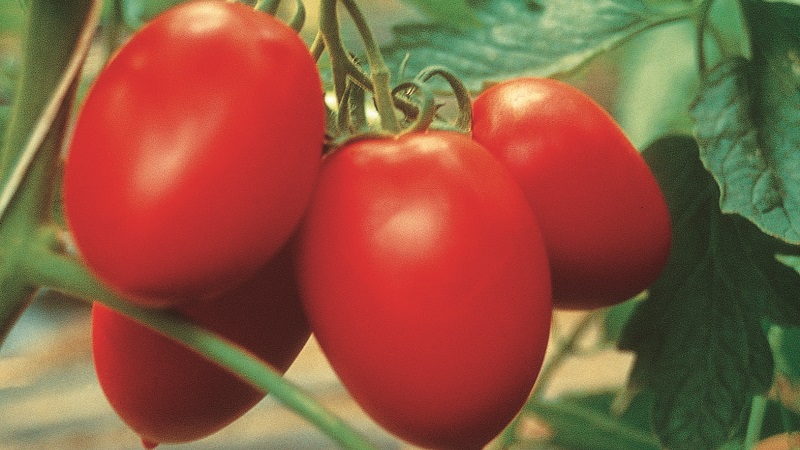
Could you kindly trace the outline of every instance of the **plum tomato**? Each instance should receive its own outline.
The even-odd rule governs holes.
[[[95,370],[100,385],[111,406],[128,426],[150,446],[160,443],[176,443],[196,440],[216,432],[243,414],[264,397],[264,393],[179,343],[99,303],[94,303],[92,311],[92,347]],[[226,293],[220,302],[211,302],[183,307],[177,313],[247,349],[283,373],[292,363],[310,336],[309,328],[299,299],[297,286],[291,265],[289,249],[283,251],[251,280]]]
[[[193,1],[169,9],[136,32],[99,73],[81,107],[65,165],[64,198],[67,223],[85,263],[109,288],[142,306],[171,307],[216,296],[253,276],[283,245],[295,229],[311,195],[321,160],[325,116],[321,83],[315,62],[300,37],[281,21],[239,2]]]
[[[473,138],[497,157],[518,181],[533,209],[543,234],[551,264],[554,307],[560,309],[590,309],[619,303],[646,289],[660,274],[667,262],[671,244],[671,224],[665,200],[649,167],[612,117],[587,95],[566,83],[551,79],[519,78],[494,85],[480,94],[473,103]]]
[[[491,440],[513,419],[525,402],[538,375],[548,341],[551,313],[549,266],[539,228],[521,190],[505,168],[469,136],[453,132],[431,131],[392,138],[368,138],[351,142],[325,156],[313,199],[298,233],[297,268],[302,300],[313,331],[337,375],[356,401],[381,426],[408,442],[431,448],[479,448]]]

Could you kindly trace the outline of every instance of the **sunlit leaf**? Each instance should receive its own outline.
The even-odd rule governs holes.
[[[720,204],[723,211],[740,214],[753,222],[765,232],[791,243],[800,244],[800,25],[800,7],[783,3],[767,3],[748,1],[745,9],[754,45],[752,62],[738,57],[725,60],[707,75],[692,111],[703,161],[718,183],[721,193]]]
[[[650,9],[642,0],[494,0],[471,2],[475,15],[483,26],[475,28],[450,28],[428,23],[407,24],[396,27],[393,41],[384,48],[386,62],[396,70],[409,54],[406,74],[411,75],[431,64],[443,65],[457,74],[471,90],[479,90],[484,82],[525,75],[550,76],[571,72],[595,56],[615,46],[639,32],[661,23],[687,16],[689,11],[663,13]]]

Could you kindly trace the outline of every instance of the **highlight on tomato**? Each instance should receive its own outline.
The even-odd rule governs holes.
[[[536,220],[518,185],[498,161],[467,135],[453,132],[430,131],[409,133],[395,138],[362,138],[345,145],[326,155],[312,202],[298,234],[297,270],[304,305],[313,331],[335,372],[360,406],[384,429],[415,445],[434,448],[480,448],[497,435],[516,415],[528,397],[540,370],[548,340],[551,316],[550,275],[544,246]]]
[[[325,116],[321,83],[315,62],[298,34],[279,20],[241,3],[205,0],[185,3],[166,11],[135,33],[97,76],[81,108],[67,156],[64,177],[64,202],[67,223],[81,256],[94,274],[114,291],[143,307],[173,307],[214,297],[252,277],[287,242],[308,203],[320,165]]]
[[[522,188],[537,218],[543,234],[551,264],[554,307],[562,309],[588,309],[609,306],[627,300],[648,287],[660,274],[667,262],[671,244],[671,225],[667,206],[655,178],[644,160],[613,118],[591,98],[576,88],[558,80],[537,78],[519,78],[496,84],[483,92],[473,101],[473,139],[483,145],[507,167]]]

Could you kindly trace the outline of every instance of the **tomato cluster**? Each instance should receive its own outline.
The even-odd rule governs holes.
[[[415,131],[392,137],[358,137],[323,155],[325,113],[320,79],[313,59],[296,33],[275,19],[237,3],[202,0],[172,8],[135,34],[98,76],[81,109],[65,167],[64,190],[67,221],[84,262],[111,289],[141,307],[167,308],[246,348],[278,370],[286,371],[313,330],[332,366],[351,395],[378,424],[411,443],[432,448],[480,448],[497,435],[522,408],[538,376],[548,342],[552,308],[590,308],[617,303],[648,287],[666,262],[670,234],[667,208],[649,169],[612,119],[584,94],[560,82],[521,78],[492,87],[475,99],[472,135],[450,131]],[[218,430],[248,409],[265,394],[177,343],[98,303],[93,310],[93,353],[98,379],[111,405],[148,445],[194,440]]]
[[[81,108],[65,166],[64,200],[67,223],[84,262],[108,287],[138,305],[147,307],[174,308],[175,312],[249,350],[281,372],[289,367],[310,335],[294,275],[289,241],[310,197],[319,169],[324,133],[323,91],[315,62],[297,34],[282,22],[241,3],[198,1],[183,4],[164,13],[142,28],[119,50],[95,80]],[[98,303],[92,311],[92,340],[96,372],[104,393],[121,418],[149,444],[195,440],[219,429],[252,407],[265,394],[173,341]]]

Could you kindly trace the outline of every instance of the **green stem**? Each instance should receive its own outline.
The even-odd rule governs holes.
[[[123,4],[123,0],[113,0],[112,4],[106,17],[106,21],[104,25],[104,36],[106,51],[106,58],[109,59],[120,44],[125,30],[125,26]]]
[[[759,395],[755,395],[752,400],[750,413],[744,443],[744,448],[747,450],[753,449],[760,438],[764,419],[766,414],[767,406],[767,399],[763,396]]]
[[[295,32],[300,33],[305,23],[306,17],[306,10],[304,4],[302,0],[296,0],[296,10],[294,14],[288,24]]]
[[[47,153],[39,159],[52,166],[57,159],[66,124],[65,110],[71,106],[74,86],[89,48],[100,13],[101,1],[84,0],[83,10],[72,3],[65,9],[52,7],[52,2],[33,2],[30,6],[30,15],[25,57],[19,86],[3,150],[0,156],[5,164],[1,173],[3,177],[0,192],[0,223],[8,210],[10,205],[38,154]],[[56,135],[57,141],[48,146],[43,143],[48,136],[52,136],[55,123],[58,129]],[[48,184],[50,189],[54,177],[50,176],[39,182]],[[62,114],[62,123],[57,123],[58,114]],[[25,205],[29,207],[44,205]]]
[[[310,52],[315,61],[319,61],[325,49],[325,42],[323,37],[321,33],[318,31],[309,49]]]
[[[370,69],[370,76],[373,86],[373,94],[383,129],[392,133],[397,133],[400,129],[395,112],[390,80],[390,72],[383,58],[382,54],[362,13],[353,0],[340,0],[347,10],[354,22],[364,44],[366,56]]]
[[[583,317],[567,339],[558,345],[552,356],[545,363],[540,373],[535,386],[532,392],[532,397],[541,398],[542,394],[555,374],[556,370],[560,367],[567,358],[574,354],[579,343],[589,330],[592,325],[604,314],[604,310],[595,310]]]
[[[699,14],[697,24],[697,39],[696,46],[698,69],[701,76],[705,76],[707,69],[707,58],[705,50],[705,32],[709,25],[709,21],[711,9],[715,0],[703,0],[699,7]]]
[[[399,84],[393,90],[393,96],[396,98],[403,94],[403,101],[411,93],[416,94],[422,99],[417,103],[415,108],[402,108],[408,117],[413,117],[411,124],[404,129],[402,133],[411,133],[424,131],[428,129],[435,119],[436,113],[438,108],[435,102],[435,97],[433,93],[424,82],[417,80],[413,80]]]
[[[337,101],[341,103],[349,77],[361,85],[366,90],[372,91],[371,80],[352,61],[348,52],[344,47],[341,37],[337,8],[337,0],[321,0],[319,8],[320,21],[319,26],[319,33],[322,37],[322,44],[318,46],[320,54],[322,49],[327,49],[330,58],[334,88],[337,97]]]
[[[29,255],[39,229],[49,222],[59,158],[66,130],[77,78],[100,14],[101,2],[88,0],[65,2],[55,2],[48,0],[34,0],[28,6],[28,25],[26,30],[24,59],[15,101],[2,155],[2,183],[0,187],[0,344],[29,302],[38,286],[25,278],[21,265]]]
[[[543,393],[553,377],[557,369],[562,365],[564,361],[574,353],[578,344],[590,328],[603,314],[603,310],[597,310],[585,315],[569,336],[558,345],[552,355],[544,364],[540,372],[529,399],[524,409],[527,410],[542,401]],[[499,441],[502,448],[506,448],[515,441],[518,427],[521,416],[519,416],[504,430],[500,436]]]
[[[316,426],[344,448],[353,449],[370,449],[374,448],[366,439],[296,386],[284,378],[272,368],[249,352],[221,337],[178,316],[162,311],[141,308],[134,306],[102,286],[82,264],[73,258],[52,251],[46,244],[42,244],[27,259],[26,271],[30,280],[70,296],[98,301],[178,341],[212,361],[236,373],[249,383],[272,395],[287,407],[291,408]]]
[[[431,66],[422,70],[415,78],[425,83],[435,76],[440,76],[448,83],[451,88],[456,99],[458,111],[453,127],[458,131],[465,133],[469,133],[471,128],[472,120],[472,105],[470,93],[461,80],[454,74],[445,68],[440,66]]]
[[[277,12],[280,5],[280,0],[258,0],[254,7],[257,10],[274,16]]]
[[[547,401],[539,399],[527,403],[525,411],[534,415],[545,422],[553,431],[555,443],[570,448],[583,448],[587,447],[587,441],[591,440],[591,448],[614,449],[643,448],[658,450],[662,447],[657,437],[651,433],[645,432],[630,426],[613,417],[601,414],[577,404],[561,401]]]
[[[370,75],[366,80],[362,71],[351,60],[347,51],[343,45],[340,32],[337,9],[337,0],[322,0],[320,4],[320,29],[330,56],[333,74],[334,86],[337,96],[340,100],[346,86],[346,81],[348,76],[365,89],[372,92],[383,130],[396,134],[400,128],[395,112],[390,83],[390,73],[383,59],[381,52],[363,15],[355,3],[351,0],[340,0],[350,15],[363,41],[367,59],[370,69]]]

